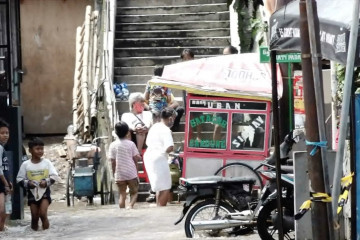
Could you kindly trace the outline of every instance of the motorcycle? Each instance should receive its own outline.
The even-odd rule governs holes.
[[[251,232],[257,226],[260,230],[262,239],[273,239],[273,232],[279,228],[276,210],[276,200],[277,196],[276,185],[276,175],[274,166],[268,163],[274,163],[274,157],[270,156],[257,167],[253,168],[243,163],[233,163],[222,167],[214,175],[221,174],[223,170],[233,167],[240,167],[245,169],[249,173],[244,176],[227,178],[220,176],[214,176],[191,178],[180,178],[179,193],[186,194],[186,199],[181,216],[175,223],[175,225],[181,222],[186,215],[185,224],[185,232],[187,237],[191,238],[198,234],[208,236],[217,236],[225,234],[229,234],[242,235]],[[293,182],[291,185],[291,175],[284,173],[293,171],[291,166],[282,166],[282,177],[281,175],[283,189],[282,193],[284,206],[284,231],[287,237],[294,230],[293,189]],[[288,160],[287,156],[296,140],[291,133],[286,136],[284,142],[280,145],[281,158],[283,165]],[[261,194],[259,194],[258,183],[264,181],[259,177],[259,173],[266,180],[266,184],[262,189]],[[269,169],[267,171],[257,171],[265,166]]]
[[[262,199],[259,201],[259,205],[261,201],[261,208],[258,214],[257,219],[257,229],[258,233],[262,240],[270,240],[277,239],[277,232],[281,226],[280,220],[277,207],[277,198],[278,194],[276,186],[276,172],[273,170],[267,170],[265,171],[261,171],[260,174],[267,182],[267,186],[266,191],[268,191],[266,199]],[[294,176],[292,171],[287,169],[281,173],[281,184],[282,188],[281,199],[282,204],[283,220],[282,228],[283,228],[284,239],[295,239],[294,224]]]

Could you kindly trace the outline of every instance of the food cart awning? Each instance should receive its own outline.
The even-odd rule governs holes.
[[[266,100],[271,100],[272,93],[271,74],[270,64],[266,63],[260,63],[259,54],[255,53],[246,53],[248,54],[224,55],[183,62],[165,66],[162,77],[154,77],[150,80],[150,84],[166,86],[172,88],[183,89],[190,93],[205,95],[232,97]],[[282,94],[282,80],[279,68],[278,69],[278,88],[279,98]]]
[[[335,61],[340,63],[346,66],[347,55],[352,17],[353,0],[317,0],[317,9],[319,20],[319,24],[321,47],[323,58]],[[300,27],[299,0],[295,0],[287,4],[272,15],[270,19],[270,50],[301,51]],[[359,40],[356,52],[355,66],[360,66],[359,48],[360,42]]]

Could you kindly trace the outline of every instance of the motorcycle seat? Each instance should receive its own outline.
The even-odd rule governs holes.
[[[253,178],[247,177],[222,177],[224,178],[220,181],[223,182],[230,183],[228,182],[237,183],[241,183],[246,184],[250,183],[253,184],[257,181]]]
[[[212,184],[217,183],[221,181],[223,177],[219,176],[202,176],[200,177],[186,178],[182,178],[181,177],[180,182],[181,180],[189,184]]]
[[[180,181],[183,181],[189,184],[207,184],[226,183],[230,183],[228,182],[235,183],[242,183],[246,184],[250,183],[254,184],[256,181],[255,179],[248,177],[231,177],[213,176],[202,176],[200,177],[186,178],[181,178]]]

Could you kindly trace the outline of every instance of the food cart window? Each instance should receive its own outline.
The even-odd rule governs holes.
[[[188,140],[188,147],[193,148],[218,149],[226,149],[227,143],[226,141],[227,137],[227,133],[228,113],[220,112],[190,112],[190,116]]]
[[[265,130],[266,114],[234,113],[232,114],[231,141],[231,150],[250,150],[261,151],[264,149],[265,135]]]

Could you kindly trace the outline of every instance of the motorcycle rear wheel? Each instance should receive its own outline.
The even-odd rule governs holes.
[[[191,209],[186,218],[185,223],[185,229],[186,237],[191,238],[195,236],[195,232],[191,224],[192,221],[197,220],[209,220],[220,219],[226,215],[226,214],[235,212],[232,206],[224,202],[220,202],[220,207],[218,212],[219,216],[215,217],[215,199],[209,199],[197,204]],[[220,234],[233,233],[234,227],[224,229],[216,230],[208,230],[196,231],[196,234],[202,236],[200,237],[219,236]],[[246,226],[242,228],[247,228]]]
[[[273,240],[278,239],[278,229],[274,226],[273,221],[275,217],[276,219],[276,214],[278,214],[277,207],[277,200],[275,199],[265,204],[259,213],[257,221],[257,228],[259,236],[263,240]],[[283,219],[288,218],[286,219],[292,218],[293,220],[294,214],[293,199],[283,199],[282,203],[283,209]],[[284,239],[289,240],[295,240],[295,233],[293,227],[295,226],[290,227],[290,223],[286,224],[286,222],[283,226]]]
[[[264,186],[262,179],[258,173],[252,167],[245,163],[239,162],[235,162],[233,163],[227,164],[223,166],[216,171],[214,175],[220,176],[231,177],[247,177],[255,179],[256,181],[253,187],[258,189],[262,189]]]

